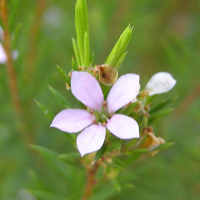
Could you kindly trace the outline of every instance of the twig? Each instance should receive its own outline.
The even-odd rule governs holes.
[[[10,36],[8,26],[8,18],[7,20],[8,12],[6,6],[6,2],[5,0],[1,0],[1,15],[4,26],[4,36],[3,47],[5,51],[7,58],[7,68],[9,83],[10,90],[12,98],[12,100],[15,110],[18,115],[21,115],[21,111],[20,99],[17,87],[17,81],[13,65],[12,57],[11,52]]]
[[[24,120],[21,103],[20,101],[20,97],[17,86],[17,78],[15,73],[14,68],[12,57],[11,42],[10,43],[11,39],[8,24],[8,12],[7,7],[6,0],[1,0],[0,3],[1,10],[0,11],[1,16],[4,27],[4,31],[3,46],[4,49],[7,57],[7,63],[6,61],[7,68],[9,85],[10,91],[12,98],[13,105],[16,113],[17,114],[20,121],[20,131],[24,140],[26,144],[33,143],[33,139],[30,134],[29,135],[26,126],[26,124]]]
[[[83,196],[82,200],[87,200],[91,197],[93,190],[93,188],[96,183],[95,179],[95,175],[99,167],[99,163],[97,161],[94,165],[90,165],[91,167],[87,169],[87,184],[86,182],[85,192]]]

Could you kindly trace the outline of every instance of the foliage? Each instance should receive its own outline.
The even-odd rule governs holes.
[[[17,113],[13,103],[9,83],[9,77],[6,64],[0,64],[0,100],[1,104],[0,125],[0,139],[1,159],[0,168],[2,172],[0,180],[0,199],[27,199],[19,192],[25,189],[37,199],[79,199],[84,192],[85,180],[84,164],[80,162],[81,158],[77,153],[75,143],[76,135],[63,134],[55,129],[48,128],[53,116],[59,111],[72,104],[75,107],[80,105],[66,88],[66,82],[70,85],[68,74],[72,69],[77,70],[79,65],[89,67],[93,65],[106,63],[120,67],[119,76],[130,71],[142,75],[141,84],[143,89],[151,75],[159,71],[169,71],[177,80],[177,86],[169,93],[157,96],[153,99],[146,99],[146,107],[150,106],[148,123],[153,127],[156,136],[161,136],[167,141],[164,145],[171,146],[175,140],[176,144],[151,157],[149,150],[142,148],[133,151],[132,155],[127,154],[123,159],[119,154],[111,163],[104,161],[110,177],[103,178],[104,169],[100,166],[95,177],[102,183],[94,188],[94,195],[90,199],[132,199],[133,195],[137,199],[199,199],[199,143],[199,114],[196,110],[199,106],[199,82],[198,78],[199,66],[199,18],[198,1],[186,2],[180,5],[177,1],[164,1],[160,3],[153,0],[147,2],[121,1],[87,1],[89,10],[90,29],[89,31],[87,15],[80,12],[81,0],[76,5],[76,17],[83,20],[83,27],[76,29],[77,38],[70,40],[75,35],[74,22],[74,1],[40,1],[10,0],[8,4],[8,21],[12,50],[17,49],[19,53],[18,58],[13,61],[14,70],[16,74],[17,88],[20,95],[21,111]],[[124,146],[133,147],[131,143],[126,144],[110,135],[112,146],[106,147],[106,145],[97,153],[94,161],[98,161],[108,148],[124,151]],[[147,122],[145,117],[141,112],[133,116],[141,121],[141,127]],[[118,38],[125,27],[126,37]],[[131,22],[133,29],[126,25]],[[179,96],[175,101],[171,96]],[[5,27],[1,17],[0,24]],[[115,51],[120,52],[119,55],[114,55]],[[131,115],[128,109],[123,111]],[[164,113],[169,115],[160,118]],[[87,17],[81,19],[80,14]],[[114,176],[120,171],[119,177]],[[131,105],[133,110],[137,105]],[[115,50],[122,45],[121,49]],[[170,112],[173,107],[177,108]]]

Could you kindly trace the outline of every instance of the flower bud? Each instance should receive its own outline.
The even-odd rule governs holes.
[[[104,65],[97,66],[99,70],[99,81],[105,85],[109,86],[114,84],[116,81],[118,77],[118,72],[117,68],[110,66],[106,64]]]
[[[154,74],[149,81],[146,86],[146,90],[150,96],[157,94],[164,93],[172,89],[176,83],[176,81],[172,76],[170,73],[164,72],[161,72]]]
[[[153,133],[154,132],[148,131],[149,132],[144,135],[148,134],[146,135],[148,135],[146,139],[141,146],[142,148],[146,148],[150,150],[151,151],[160,145],[165,143],[165,140],[164,139],[160,137],[156,137]],[[159,151],[155,151],[151,153],[152,156],[158,152]]]
[[[7,57],[2,45],[0,43],[0,63],[2,63],[2,64],[6,62],[7,61]]]

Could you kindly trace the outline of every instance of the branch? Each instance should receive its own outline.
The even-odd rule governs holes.
[[[3,47],[5,51],[7,57],[7,61],[6,66],[7,64],[8,79],[9,83],[10,91],[12,98],[13,105],[17,114],[20,115],[21,115],[21,110],[20,99],[17,87],[17,82],[16,75],[14,69],[12,57],[10,39],[10,35],[8,25],[8,13],[5,0],[1,0],[1,15],[4,26],[4,36]]]
[[[3,47],[5,51],[7,58],[7,62],[6,62],[8,77],[9,87],[11,95],[14,108],[14,109],[20,120],[20,131],[22,135],[22,137],[26,144],[33,143],[33,139],[27,130],[27,126],[24,119],[25,119],[23,116],[22,108],[20,100],[20,95],[18,91],[17,84],[17,78],[15,73],[14,68],[12,57],[11,40],[8,23],[8,12],[7,7],[6,0],[1,0],[0,3],[0,8],[1,8],[0,12],[2,20],[4,26],[4,30]]]
[[[82,198],[82,200],[88,200],[89,198],[92,194],[94,185],[96,184],[95,177],[97,171],[99,167],[99,163],[97,161],[94,165],[90,165],[91,167],[87,169],[87,184],[86,182],[85,192]]]

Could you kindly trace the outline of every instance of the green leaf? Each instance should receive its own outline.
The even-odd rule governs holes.
[[[116,68],[119,69],[125,58],[128,52],[126,52],[121,55],[121,56],[118,60],[116,64]]]
[[[131,164],[141,156],[141,153],[134,153],[130,155],[129,156],[128,158],[124,160],[124,164],[129,165]]]
[[[160,110],[164,107],[168,105],[170,103],[178,97],[176,97],[166,100],[164,100],[159,103],[150,109],[149,114],[151,114]]]
[[[89,35],[89,26],[88,13],[86,0],[77,0],[77,4],[81,5],[80,6],[80,10],[81,18],[83,26],[85,32],[88,32]]]
[[[64,69],[57,65],[57,67],[56,65],[57,69],[63,78],[66,83],[70,86],[71,85],[70,81],[71,82],[69,77],[67,73]]]
[[[20,22],[15,29],[13,34],[12,45],[12,49],[15,49],[16,48],[16,44],[18,40],[19,33],[21,29],[22,25]]]
[[[53,151],[48,149],[48,148],[43,147],[38,145],[29,145],[38,152],[52,168],[53,169],[59,174],[60,174],[62,178],[63,177],[64,177],[66,181],[67,179],[67,183],[68,185],[71,180],[70,179],[70,178],[67,173],[66,168],[66,164],[64,167],[63,164],[65,163],[63,163],[56,158],[59,156],[59,155]]]
[[[137,153],[141,153],[139,154],[143,153],[146,153],[150,151],[146,148],[140,148],[136,149],[130,152]]]
[[[91,67],[94,60],[94,51],[90,56],[90,65]]]
[[[99,189],[96,191],[95,192],[90,198],[89,200],[104,200],[113,199],[112,196],[118,193],[119,193],[113,185],[109,183],[109,185],[105,185],[105,183],[102,185],[100,185]]]
[[[110,167],[113,168],[123,169],[124,170],[125,169],[124,164],[126,163],[123,164],[119,163],[121,164],[117,163],[109,163],[104,161],[105,164]]]
[[[119,70],[120,65],[121,65],[124,58],[126,54],[125,51],[128,44],[130,40],[132,33],[132,29],[129,25],[124,31],[121,35],[111,52],[108,57],[105,63],[106,63],[111,66],[117,67],[117,65]]]
[[[75,7],[75,24],[77,39],[77,49],[79,53],[80,57],[80,65],[78,66],[84,66],[88,67],[90,63],[90,57],[89,38],[89,27],[88,16],[87,5],[86,0],[77,0],[77,3]]]
[[[123,110],[122,111],[123,114],[129,116],[138,103],[139,102],[135,102],[133,103],[132,103],[129,105]]]
[[[84,65],[86,68],[89,67],[90,63],[90,47],[89,40],[89,36],[87,32],[85,32],[84,39]]]
[[[127,156],[129,157],[125,159],[124,162],[126,165],[129,165],[139,158],[142,154],[145,154],[149,152],[150,151],[146,148],[138,148],[133,150],[132,150],[130,155]]]
[[[52,93],[60,103],[66,107],[70,107],[70,103],[65,99],[67,98],[65,98],[56,90],[49,85],[48,86],[49,88]]]
[[[62,154],[58,156],[58,160],[60,160],[66,162],[68,164],[74,165],[75,166],[79,166],[77,163],[80,158],[81,160],[81,157],[79,153],[69,153],[67,154]]]
[[[76,62],[72,56],[72,67],[73,71],[78,71],[78,66]]]
[[[151,151],[159,151],[167,148],[175,144],[175,142],[168,142],[163,144],[162,144],[157,147]]]
[[[63,132],[64,134],[73,145],[76,145],[76,134],[74,134]]]
[[[45,106],[39,102],[35,100],[36,103],[41,110],[48,119],[53,120],[54,117],[52,113],[48,110],[46,106]]]
[[[115,149],[120,150],[121,148],[121,144],[120,139],[114,136],[111,136],[110,139],[111,144]]]
[[[0,25],[4,31],[4,25],[2,19],[2,17],[0,17]],[[0,38],[0,42],[2,39],[3,38]]]
[[[12,32],[13,32],[13,28],[16,21],[17,16],[19,11],[20,0],[16,0],[14,1],[9,1],[9,6],[8,4],[9,8],[9,27]]]
[[[72,43],[75,57],[77,64],[79,66],[82,66],[79,52],[77,45],[77,44],[74,38],[72,38]],[[74,71],[78,71],[78,68],[79,67],[75,68],[73,68]],[[75,65],[71,65],[74,66],[75,67]]]
[[[113,157],[112,160],[113,160],[113,164],[121,168],[124,168],[125,170],[126,164],[125,163],[121,161],[118,157]]]
[[[121,190],[121,186],[119,182],[115,179],[112,179],[111,181],[113,185],[117,190],[119,193]]]
[[[47,148],[37,145],[30,145],[31,147],[32,148],[36,150],[42,155],[46,158],[52,157],[57,159],[58,155],[58,154],[51,150],[50,150]]]
[[[84,35],[83,24],[81,21],[80,10],[80,4],[79,6],[78,1],[75,8],[75,25],[76,29],[77,41],[77,49],[79,53],[80,57],[80,65],[78,66],[83,66],[83,60],[84,62],[83,56],[84,58],[83,45],[83,39]]]
[[[155,98],[156,96],[157,98],[157,95],[153,95],[151,96],[147,96],[146,99],[145,105],[147,105],[152,102]]]
[[[97,162],[104,154],[107,148],[107,145],[104,141],[104,143],[100,150],[98,150],[95,156],[94,161],[95,162]]]
[[[32,169],[28,169],[28,171],[29,179],[30,179],[32,184],[33,184],[39,189],[45,191],[49,190],[48,189],[47,187],[39,175]]]
[[[171,112],[172,111],[174,110],[171,108],[169,109],[167,109],[156,112],[150,115],[148,122],[148,124],[150,124],[157,118],[165,115]]]

